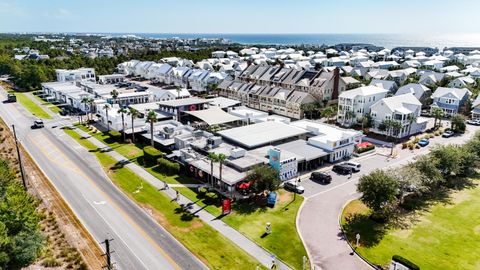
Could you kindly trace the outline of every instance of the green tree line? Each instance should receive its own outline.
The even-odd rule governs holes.
[[[19,269],[28,265],[35,261],[40,254],[44,241],[39,225],[41,218],[36,210],[37,206],[37,201],[23,189],[23,187],[19,182],[8,163],[4,160],[0,160],[0,269]]]

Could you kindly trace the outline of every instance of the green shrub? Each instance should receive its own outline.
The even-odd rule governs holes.
[[[180,165],[178,163],[172,162],[168,160],[163,158],[159,158],[158,160],[157,158],[158,170],[161,172],[168,175],[171,175],[179,173],[180,169]]]
[[[199,188],[198,191],[199,195],[204,195],[208,192],[207,188],[203,187]]]
[[[117,140],[121,139],[121,135],[122,136],[120,132],[118,131],[110,131],[109,134],[110,138],[115,139],[113,140]]]
[[[420,267],[418,266],[414,263],[403,257],[399,255],[394,255],[393,257],[392,255],[392,260],[396,262],[400,263],[405,266],[409,268],[411,270],[420,270]]]
[[[146,146],[143,148],[144,156],[144,160],[147,165],[153,165],[156,163],[158,159],[163,157],[163,153],[159,150],[151,146]]]
[[[205,195],[206,200],[210,203],[214,203],[217,202],[217,201],[219,197],[217,193],[213,192],[207,192]]]

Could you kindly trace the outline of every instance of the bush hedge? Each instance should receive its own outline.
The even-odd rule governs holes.
[[[119,131],[110,131],[109,134],[110,137],[115,140],[120,140],[122,135]]]
[[[207,192],[205,195],[205,199],[208,203],[212,203],[213,204],[217,202],[219,197],[219,195],[217,193],[213,192]]]
[[[170,175],[176,174],[180,172],[180,166],[178,163],[172,162],[168,160],[163,158],[158,158],[157,161],[159,171],[165,174]]]
[[[144,162],[149,165],[154,165],[157,161],[158,159],[163,157],[163,153],[159,150],[151,146],[146,146],[143,148],[144,156]]]
[[[370,146],[359,148],[357,148],[356,152],[359,154],[375,149],[375,146],[373,145],[368,145]]]
[[[400,263],[405,266],[409,268],[411,270],[420,270],[420,267],[418,266],[414,263],[403,257],[399,255],[394,255],[393,257],[392,255],[392,260],[396,262]]]

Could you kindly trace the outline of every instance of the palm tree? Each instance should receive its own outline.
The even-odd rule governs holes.
[[[411,128],[414,122],[416,122],[417,118],[415,115],[411,114],[407,117],[409,123],[408,134],[409,137],[411,133]]]
[[[434,124],[434,128],[437,128],[437,120],[439,120],[440,118],[440,126],[441,124],[441,118],[445,115],[444,114],[443,110],[437,107],[436,107],[432,109],[432,115],[434,118],[435,119]]]
[[[223,164],[226,159],[226,155],[225,155],[222,153],[220,153],[217,157],[217,161],[218,161],[220,166],[219,171],[219,180],[222,181],[222,174],[223,168]]]
[[[88,102],[89,107],[90,121],[93,118],[92,115],[93,110],[92,109],[95,103],[95,100],[92,98],[88,98],[87,104]]]
[[[330,118],[335,116],[336,114],[336,109],[334,107],[330,106],[328,107],[327,107],[321,112],[321,116],[327,118],[327,123],[329,123],[330,122]]]
[[[213,163],[218,161],[218,157],[214,152],[210,152],[207,158],[209,159],[207,160],[210,160],[211,169],[210,176],[210,183],[213,188],[213,165],[214,167]]]
[[[117,99],[119,95],[119,92],[115,89],[111,91],[110,93],[111,97],[112,95],[113,103],[116,103]]]
[[[153,127],[155,122],[157,122],[157,114],[152,110],[150,110],[147,115],[146,118],[146,122],[150,123],[151,142],[151,146],[154,147],[154,138]]]
[[[349,110],[348,109],[345,113],[345,115],[343,124],[344,126],[346,121],[347,123],[348,119],[350,124],[351,124],[352,120],[355,115],[355,113],[353,111]]]
[[[88,113],[86,109],[87,107],[88,101],[89,103],[89,99],[88,97],[84,97],[81,99],[81,103],[85,104],[84,105],[85,110],[87,114],[87,123],[89,119],[88,118]]]
[[[119,111],[117,112],[121,114],[122,122],[122,128],[123,138],[123,142],[127,141],[126,140],[125,126],[125,122],[124,115],[128,113],[128,111],[123,107],[122,107],[118,110]]]
[[[110,106],[108,103],[104,105],[103,109],[105,110],[106,114],[107,129],[108,133],[110,131],[109,122],[108,111],[110,110]]]
[[[132,140],[133,144],[135,142],[134,131],[134,119],[138,117],[139,116],[139,112],[135,109],[133,108],[129,108],[129,112],[128,113],[131,117],[131,122],[132,136]]]
[[[177,95],[176,99],[179,99],[180,97],[181,91],[181,87],[177,86],[175,89],[177,93]]]
[[[391,151],[390,155],[393,155],[393,151],[395,143],[395,139],[399,132],[402,128],[402,124],[398,121],[390,119],[389,119],[382,121],[383,122],[379,125],[378,129],[382,131],[386,131],[388,137],[390,137],[391,141]]]

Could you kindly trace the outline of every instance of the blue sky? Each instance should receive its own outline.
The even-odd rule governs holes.
[[[416,33],[480,33],[477,21],[480,1],[462,0],[362,0],[243,0],[236,1],[228,0],[138,0],[134,1],[116,0],[0,0],[0,32],[107,32],[174,33]]]

